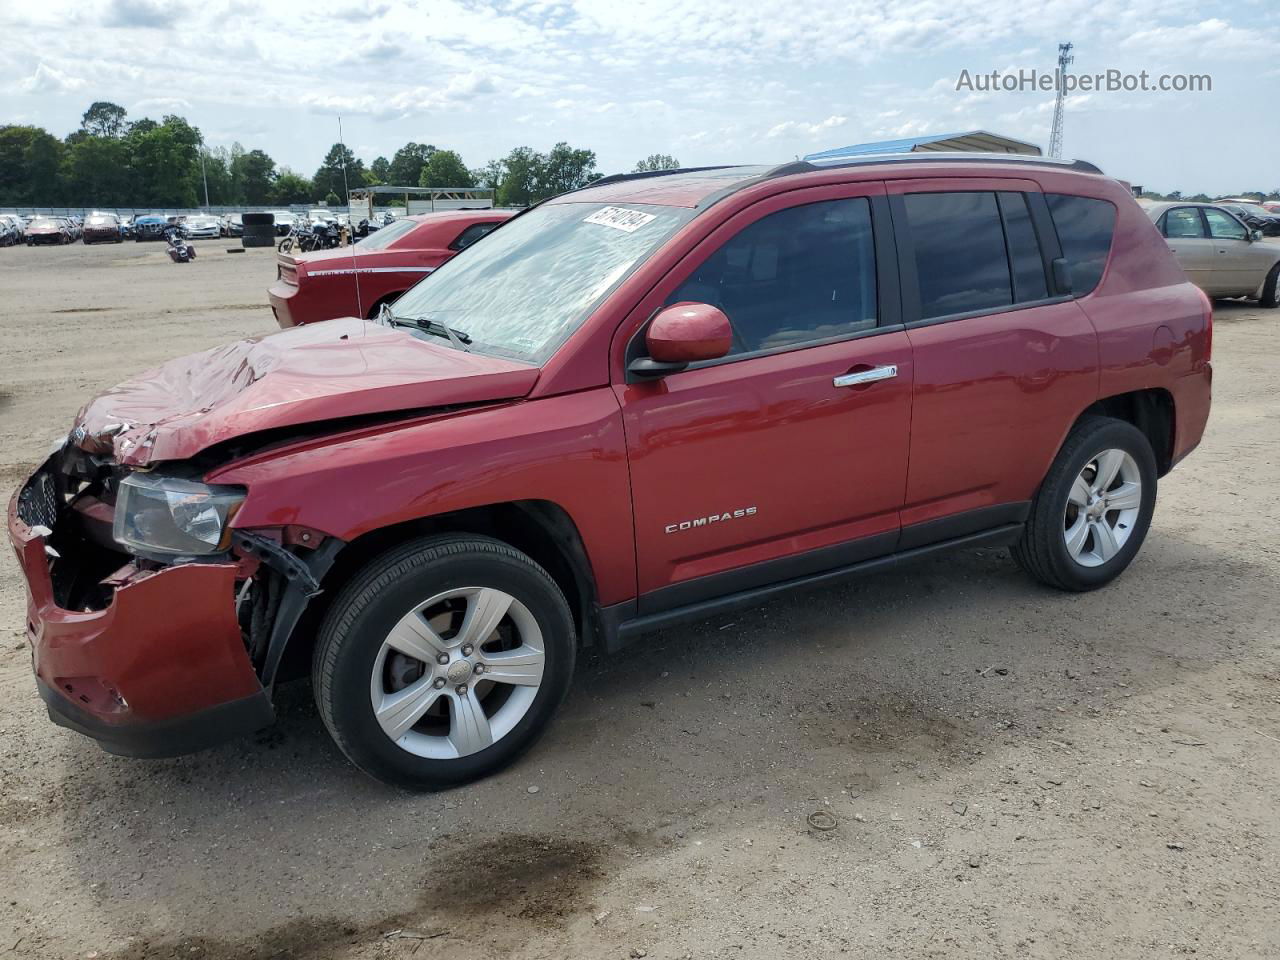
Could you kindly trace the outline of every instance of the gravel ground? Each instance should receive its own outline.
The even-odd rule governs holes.
[[[10,551],[0,558],[0,956],[113,960],[427,957],[472,958],[1077,957],[1278,957],[1280,832],[1275,813],[1280,781],[1280,506],[1279,311],[1220,303],[1215,338],[1216,404],[1204,445],[1164,482],[1145,550],[1121,580],[1099,593],[1071,597],[1034,586],[1002,551],[973,551],[654,636],[619,658],[586,660],[556,726],[526,758],[504,774],[462,790],[420,797],[381,787],[350,768],[325,736],[305,684],[282,689],[280,722],[257,736],[193,757],[155,763],[114,758],[45,719],[22,640],[23,592]],[[171,265],[158,244],[0,251],[0,485],[10,490],[93,392],[168,357],[274,327],[264,293],[273,273],[271,250],[225,255],[226,242],[204,241],[195,264]]]

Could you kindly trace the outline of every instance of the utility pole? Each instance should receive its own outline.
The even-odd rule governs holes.
[[[1064,113],[1065,85],[1066,68],[1075,61],[1071,51],[1073,47],[1072,42],[1058,44],[1057,91],[1053,116],[1049,149],[1049,157],[1057,159],[1062,157]]]
[[[204,187],[205,207],[207,213],[210,207],[209,200],[207,177],[204,152],[202,144],[197,144],[196,148],[199,155],[202,173],[202,178]]]

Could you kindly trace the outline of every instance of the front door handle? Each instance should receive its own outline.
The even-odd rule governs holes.
[[[897,365],[885,365],[850,373],[833,378],[833,385],[837,387],[850,387],[868,384],[896,377],[898,372]]]

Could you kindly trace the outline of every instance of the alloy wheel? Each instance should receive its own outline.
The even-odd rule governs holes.
[[[1106,563],[1119,553],[1132,534],[1141,509],[1143,495],[1141,475],[1137,462],[1129,453],[1119,449],[1108,449],[1089,460],[1072,484],[1064,512],[1063,533],[1068,553],[1074,561],[1085,567],[1097,567]]]
[[[438,594],[409,610],[385,637],[372,668],[370,695],[375,716],[384,733],[402,749],[427,759],[455,759],[480,752],[505,737],[531,708],[542,682],[546,657],[542,634],[532,613],[519,600],[499,589],[469,586]]]

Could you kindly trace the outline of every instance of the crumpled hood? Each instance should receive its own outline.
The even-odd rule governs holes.
[[[350,416],[518,398],[530,392],[540,373],[535,366],[458,350],[423,339],[402,328],[391,328],[352,317],[303,326],[236,342],[174,360],[123,383],[90,401],[78,414],[71,441],[91,452],[113,455],[121,464],[144,465],[157,461],[185,459],[217,443],[259,431]]]

